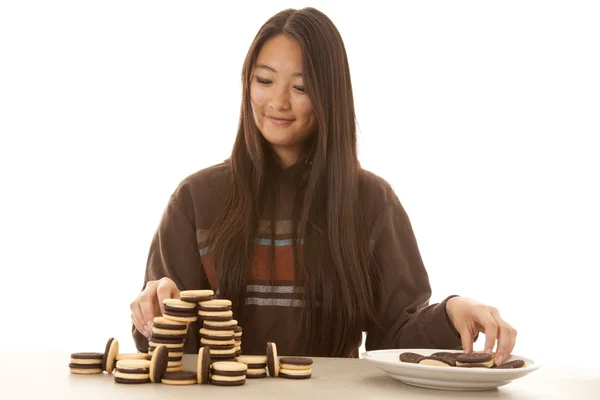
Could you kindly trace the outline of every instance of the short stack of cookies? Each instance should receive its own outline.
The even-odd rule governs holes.
[[[112,373],[115,368],[116,363],[119,350],[119,342],[114,338],[109,338],[106,344],[104,352],[82,352],[72,353],[71,356],[69,365],[70,373],[78,375],[103,374],[103,372]]]
[[[116,371],[114,375],[114,381],[118,383],[129,384],[135,384],[150,383],[150,366],[151,362],[147,360],[124,359],[116,362]]]
[[[277,351],[277,345],[273,342],[268,342],[266,347],[267,369],[271,377],[279,377],[289,379],[307,379],[312,377],[312,368],[313,360],[307,357],[279,357]]]
[[[211,364],[210,381],[211,385],[228,386],[237,386],[244,385],[246,381],[247,369],[247,365],[243,363],[234,361],[218,361]]]
[[[247,371],[246,378],[251,379],[263,378],[267,377],[267,356],[238,356],[235,361],[243,363],[247,365]]]

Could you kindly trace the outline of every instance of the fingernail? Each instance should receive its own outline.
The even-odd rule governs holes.
[[[497,355],[495,364],[497,365],[501,365],[504,360],[505,357],[503,353],[498,353]]]
[[[484,353],[492,353],[492,348],[486,348],[484,351]]]
[[[152,322],[148,322],[146,326],[146,328],[149,335],[152,331],[153,324]]]

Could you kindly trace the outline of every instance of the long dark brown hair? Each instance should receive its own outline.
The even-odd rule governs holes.
[[[370,255],[365,211],[361,191],[361,169],[358,161],[355,112],[347,55],[340,33],[328,17],[313,7],[299,10],[288,9],[274,15],[261,27],[249,49],[242,70],[242,101],[238,131],[231,155],[231,185],[222,212],[215,221],[209,237],[214,253],[215,267],[221,295],[231,300],[234,316],[242,312],[247,275],[253,252],[253,242],[264,205],[272,192],[273,158],[272,151],[255,124],[250,99],[250,84],[257,55],[266,41],[281,33],[295,39],[301,46],[305,90],[311,101],[317,124],[316,131],[307,140],[307,154],[311,157],[303,178],[298,180],[293,222],[296,279],[304,286],[304,305],[300,330],[301,346],[310,354],[340,357],[348,357],[356,351],[365,324],[375,312],[379,278]]]

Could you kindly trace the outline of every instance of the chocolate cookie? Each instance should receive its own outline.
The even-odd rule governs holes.
[[[489,353],[479,352],[475,352],[471,353],[462,353],[456,356],[456,367],[491,367],[493,364],[493,354]]]
[[[266,346],[266,350],[267,362],[268,372],[271,377],[277,377],[279,373],[279,361],[277,353],[277,345],[273,342],[268,342]]]
[[[150,375],[150,380],[154,383],[160,383],[163,377],[166,372],[169,360],[169,351],[167,347],[163,345],[157,346],[152,355],[149,373]]]
[[[210,371],[211,359],[210,349],[207,347],[201,347],[199,350],[197,362],[197,382],[200,384],[209,384]]]
[[[510,361],[506,362],[505,362],[498,366],[494,365],[490,368],[505,369],[521,368],[525,366],[525,364],[524,360],[518,359]]]
[[[197,383],[197,373],[192,371],[178,371],[174,372],[169,372],[165,373],[162,379],[162,384],[173,385],[193,385]]]
[[[484,363],[492,360],[493,355],[489,353],[477,352],[470,353],[461,353],[456,356],[456,361],[460,363]]]
[[[409,352],[404,352],[400,354],[399,359],[400,361],[408,363],[419,363],[425,356],[422,355],[417,353]]]

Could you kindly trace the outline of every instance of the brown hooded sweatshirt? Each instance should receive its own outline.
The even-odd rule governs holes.
[[[367,200],[372,250],[384,285],[379,289],[378,310],[375,319],[379,322],[378,326],[366,326],[366,349],[419,348],[461,349],[460,335],[450,322],[445,309],[448,297],[438,304],[429,304],[431,287],[408,216],[390,185],[383,178],[361,169],[361,187]],[[303,305],[302,288],[295,279],[292,246],[292,213],[293,193],[291,180],[282,179],[279,186],[281,200],[275,212],[275,237],[271,237],[270,217],[261,221],[254,242],[254,259],[250,264],[244,302],[243,321],[237,321],[243,329],[242,354],[264,354],[266,342],[276,342],[280,355],[303,355],[298,344],[287,334],[298,325],[298,312]],[[212,289],[218,293],[215,270],[206,241],[209,230],[224,203],[231,167],[227,161],[192,173],[180,183],[170,198],[150,246],[143,286],[149,281],[167,277],[175,282],[179,290]],[[184,352],[198,353],[200,322],[190,324]],[[149,340],[133,327],[133,337],[138,351],[147,352]],[[266,266],[271,259],[271,246],[275,246],[274,279]],[[284,176],[307,166],[297,163],[282,172]],[[358,356],[356,352],[349,357]]]

